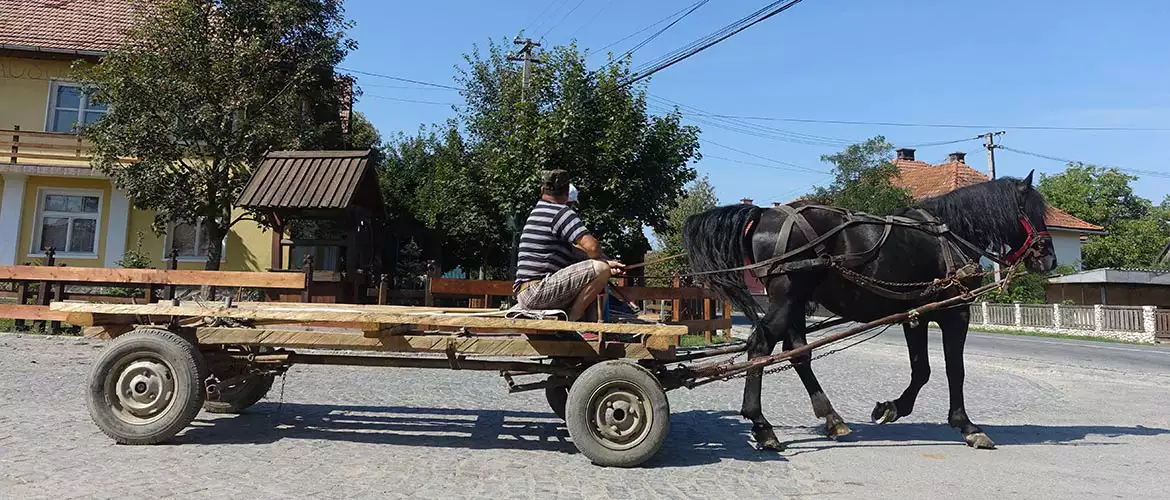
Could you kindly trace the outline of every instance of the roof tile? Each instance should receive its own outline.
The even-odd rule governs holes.
[[[125,31],[133,24],[134,0],[0,0],[0,45],[31,47],[44,50],[69,51],[106,52],[124,41]]]

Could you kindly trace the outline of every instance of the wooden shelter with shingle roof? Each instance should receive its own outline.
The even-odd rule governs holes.
[[[273,228],[272,271],[299,270],[306,257],[312,256],[314,268],[324,281],[338,282],[336,300],[361,302],[365,287],[376,284],[375,278],[381,274],[380,238],[374,236],[382,216],[383,204],[375,173],[369,161],[371,150],[355,151],[280,151],[268,153],[260,163],[253,176],[236,201],[235,206],[263,215]]]

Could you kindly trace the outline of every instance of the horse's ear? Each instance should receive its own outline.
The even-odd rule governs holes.
[[[1034,171],[1035,170],[1031,170],[1027,176],[1022,180],[1018,184],[1019,192],[1024,193],[1031,189]]]

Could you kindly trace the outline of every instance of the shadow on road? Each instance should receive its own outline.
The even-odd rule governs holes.
[[[1120,445],[1125,443],[1107,440],[1130,436],[1142,437],[1170,435],[1170,429],[1140,426],[1084,425],[1067,426],[1021,425],[981,425],[985,432],[1000,446],[1041,445],[1084,446],[1103,446]],[[850,425],[854,432],[846,441],[832,442],[825,439],[807,439],[790,442],[800,446],[793,449],[792,455],[834,448],[935,446],[941,444],[953,444],[957,446],[964,446],[960,433],[946,424],[914,423],[879,425],[873,424],[855,423]]]
[[[196,420],[186,432],[174,440],[175,444],[223,445],[228,444],[265,444],[284,439],[330,440],[360,443],[467,449],[535,450],[571,454],[577,453],[563,422],[550,413],[522,411],[476,410],[382,406],[343,406],[285,403],[260,403],[242,415]],[[734,412],[696,411],[672,413],[670,434],[661,452],[644,466],[651,467],[684,467],[716,463],[723,460],[760,461],[785,460],[781,455],[758,451],[748,441],[750,426]]]

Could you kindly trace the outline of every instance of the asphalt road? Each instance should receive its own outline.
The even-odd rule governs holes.
[[[855,434],[838,443],[822,437],[798,379],[790,373],[773,375],[765,382],[764,409],[790,448],[779,454],[754,450],[749,441],[747,424],[736,415],[743,385],[733,381],[671,393],[672,427],[669,441],[657,458],[636,470],[595,468],[578,454],[538,393],[508,395],[494,374],[425,370],[298,366],[251,412],[237,416],[200,415],[194,425],[167,445],[136,447],[114,445],[91,424],[82,397],[87,371],[104,344],[72,338],[38,338],[0,335],[0,498],[576,498],[989,498],[1170,498],[1164,485],[1170,454],[1170,351],[1164,348],[972,333],[967,356],[967,406],[971,415],[1001,447],[993,452],[965,448],[957,432],[945,425],[947,394],[939,338],[931,338],[934,377],[922,393],[914,415],[884,427],[867,423],[874,401],[895,398],[909,377],[905,349],[896,327],[873,341],[815,363],[818,377]]]

